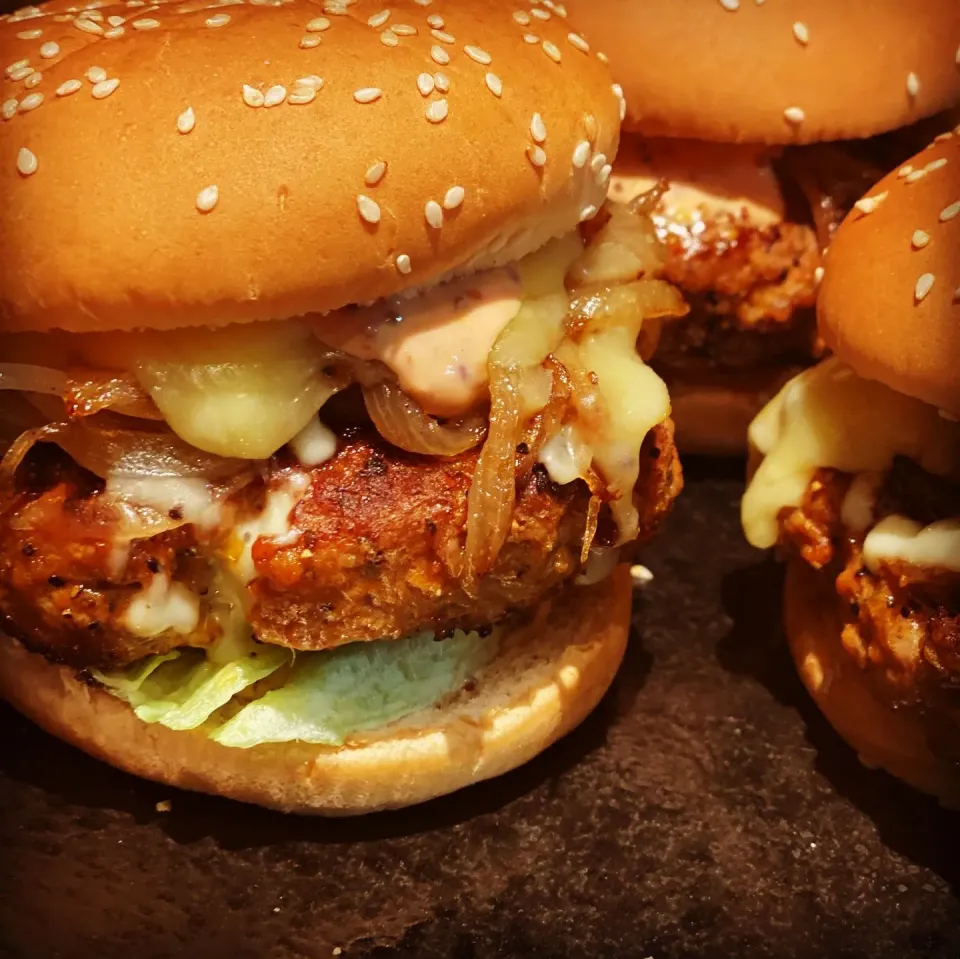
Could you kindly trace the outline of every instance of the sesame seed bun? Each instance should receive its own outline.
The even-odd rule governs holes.
[[[877,184],[843,222],[830,247],[818,301],[818,319],[823,337],[832,350],[861,375],[960,415],[960,378],[956,369],[960,353],[960,134],[947,134]]]
[[[288,812],[328,815],[350,815],[415,804],[503,773],[526,762],[578,725],[595,707],[611,683],[624,654],[630,621],[631,585],[629,570],[625,565],[596,586],[568,589],[544,618],[502,637],[498,657],[475,677],[474,689],[461,691],[441,707],[433,707],[369,733],[357,734],[340,749],[299,743],[261,745],[248,749],[228,748],[210,740],[200,731],[175,731],[139,720],[127,705],[101,689],[80,682],[70,669],[54,665],[9,639],[0,639],[0,693],[42,728],[98,758],[141,777],[192,790],[211,793]]]
[[[956,59],[960,36],[960,5],[954,0],[799,0],[789,3],[748,0],[687,0],[568,0],[569,16],[594,46],[608,56],[616,79],[624,88],[627,102],[625,129],[653,136],[679,136],[733,142],[800,143],[868,136],[912,123],[960,100],[960,74]]]
[[[915,788],[938,797],[947,805],[960,809],[960,765],[934,751],[923,723],[923,709],[896,704],[884,698],[877,683],[845,652],[841,637],[843,621],[838,608],[839,600],[826,574],[816,572],[800,560],[793,560],[788,568],[785,598],[785,620],[791,652],[802,680],[826,718],[849,745],[856,750],[862,762],[872,768],[882,768]],[[949,737],[949,723],[958,719],[940,716],[944,737]]]
[[[446,274],[508,262],[570,230],[604,200],[605,183],[592,165],[571,162],[579,141],[592,141],[591,155],[615,156],[621,103],[605,65],[569,38],[570,28],[559,15],[537,24],[535,44],[511,15],[515,5],[487,0],[395,0],[385,17],[381,0],[317,3],[294,0],[278,5],[161,4],[147,13],[119,2],[76,13],[69,0],[58,0],[0,21],[0,102],[14,101],[12,117],[0,125],[0,321],[7,330],[159,328],[279,318],[333,309],[434,282]]]

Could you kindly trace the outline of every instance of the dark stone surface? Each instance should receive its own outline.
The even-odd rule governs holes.
[[[960,831],[957,818],[880,774],[862,769],[810,705],[792,670],[778,631],[780,571],[742,542],[737,524],[738,466],[706,473],[694,463],[687,492],[664,534],[645,556],[657,578],[638,599],[635,634],[621,675],[599,710],[576,732],[523,770],[418,809],[352,821],[301,820],[138,782],[51,740],[9,711],[0,712],[0,954],[18,957],[99,957],[224,956],[266,959],[329,957],[338,946],[349,956],[630,956],[645,957],[858,956],[960,955]],[[168,798],[172,811],[157,813],[155,804]]]

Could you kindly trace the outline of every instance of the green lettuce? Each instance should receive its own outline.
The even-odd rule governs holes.
[[[209,737],[228,747],[247,748],[263,743],[299,741],[339,747],[351,733],[379,727],[434,704],[461,685],[496,652],[496,640],[458,632],[446,640],[436,641],[432,633],[419,633],[398,641],[383,640],[348,644],[331,651],[301,653],[251,642],[242,645],[235,659],[215,663],[200,650],[186,649],[150,656],[121,670],[92,673],[111,693],[128,702],[141,720],[177,730],[203,728]],[[289,667],[280,684],[262,692],[252,687],[284,666]]]

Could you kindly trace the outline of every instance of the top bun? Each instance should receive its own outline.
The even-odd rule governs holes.
[[[151,328],[273,319],[329,310],[434,282],[452,271],[468,271],[509,261],[570,230],[604,201],[607,162],[619,144],[620,103],[607,68],[558,14],[535,20],[537,39],[512,15],[516,4],[484,0],[393,0],[388,11],[381,0],[288,1],[273,5],[195,0],[143,7],[143,0],[78,7],[57,0],[40,8],[26,8],[0,21],[1,103],[0,130],[0,328],[89,330]]]
[[[592,44],[609,56],[615,78],[624,88],[628,105],[625,129],[653,136],[681,136],[710,140],[780,144],[864,137],[911,123],[960,100],[960,73],[956,60],[960,36],[960,3],[955,0],[778,0],[685,0],[568,0],[569,15]]]
[[[844,221],[830,245],[818,299],[818,316],[822,335],[830,348],[859,374],[960,416],[960,176],[960,129],[944,134],[900,169],[885,177]]]

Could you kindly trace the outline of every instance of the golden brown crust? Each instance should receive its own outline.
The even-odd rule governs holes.
[[[894,389],[960,415],[960,377],[957,370],[960,342],[960,135],[954,134],[930,146],[870,190],[867,198],[886,195],[870,213],[855,208],[840,227],[830,249],[818,302],[818,317],[822,334],[829,346],[861,376],[881,381]]]
[[[591,137],[595,153],[616,154],[620,107],[606,66],[568,41],[569,26],[558,16],[537,25],[540,44],[525,43],[511,4],[475,0],[391,3],[388,23],[372,27],[367,21],[384,7],[378,0],[359,0],[322,30],[307,29],[323,12],[320,4],[296,0],[278,6],[234,5],[213,11],[201,2],[165,6],[144,16],[120,3],[99,7],[89,30],[77,29],[69,0],[53,0],[36,18],[0,21],[0,61],[5,67],[25,58],[43,77],[34,89],[17,69],[0,79],[0,101],[18,99],[20,112],[0,124],[0,321],[4,329],[103,329],[218,324],[320,312],[428,283],[451,271],[508,261],[575,227],[585,206],[601,206],[605,184],[590,163],[578,168],[571,161],[577,142]],[[466,191],[462,203],[446,213],[440,230],[428,226],[424,206],[458,185]],[[249,107],[241,96],[244,83],[262,93],[283,85],[288,99],[273,107]],[[528,158],[535,112],[546,124],[545,165],[537,168]],[[324,82],[312,103],[291,104],[296,79],[315,75]],[[450,92],[421,95],[416,81],[420,73],[445,74]],[[85,73],[97,66],[120,85],[99,99]],[[360,194],[380,204],[380,224],[366,223],[357,209]],[[198,194],[210,185],[218,187],[219,200],[209,213],[198,212]],[[123,36],[110,40],[96,32],[112,16],[124,17]],[[383,31],[400,24],[417,28],[390,47],[381,41]],[[440,16],[453,43],[432,35],[427,16]],[[21,148],[37,158],[35,173],[18,171]],[[388,165],[381,181],[368,186],[366,172],[381,160]],[[431,123],[425,111],[446,101],[447,117]],[[194,128],[178,133],[178,116],[193,110]],[[374,102],[357,103],[356,90],[381,89]],[[53,58],[40,57],[43,42],[60,46]],[[68,81],[81,82],[75,93],[55,94]],[[408,276],[397,268],[400,254],[411,258]]]
[[[335,748],[296,743],[260,746],[245,750],[223,747],[198,732],[177,732],[141,722],[124,703],[99,689],[79,682],[68,668],[53,666],[10,640],[0,640],[0,692],[18,709],[47,730],[95,756],[142,777],[193,790],[213,793],[290,812],[330,815],[350,815],[415,804],[505,772],[531,759],[582,721],[597,704],[616,673],[625,648],[630,616],[630,578],[623,566],[612,578],[593,587],[570,590],[546,617],[522,632],[504,638],[499,657],[475,677],[475,688],[461,692],[441,709],[431,708]]]
[[[870,682],[867,673],[846,650],[841,640],[843,621],[829,575],[813,570],[797,559],[789,564],[785,600],[786,626],[792,654],[800,676],[823,713],[838,732],[857,752],[865,765],[882,768],[918,789],[933,794],[950,806],[960,807],[960,764],[947,758],[933,746],[921,706],[897,706],[878,695],[878,686]],[[955,713],[950,721],[954,734],[941,730],[941,735],[954,743],[958,717]]]
[[[953,0],[797,0],[791,3],[707,0],[679,5],[673,0],[569,0],[569,15],[595,47],[608,55],[615,78],[624,88],[628,105],[625,128],[654,136],[665,135],[740,142],[798,143],[866,136],[911,123],[960,100],[960,75],[955,60],[960,37],[960,6]],[[783,111],[798,106],[804,113],[802,122],[790,122]],[[907,76],[915,72],[920,84],[915,96],[907,92]],[[809,41],[803,44],[794,31],[802,35],[805,26]]]

